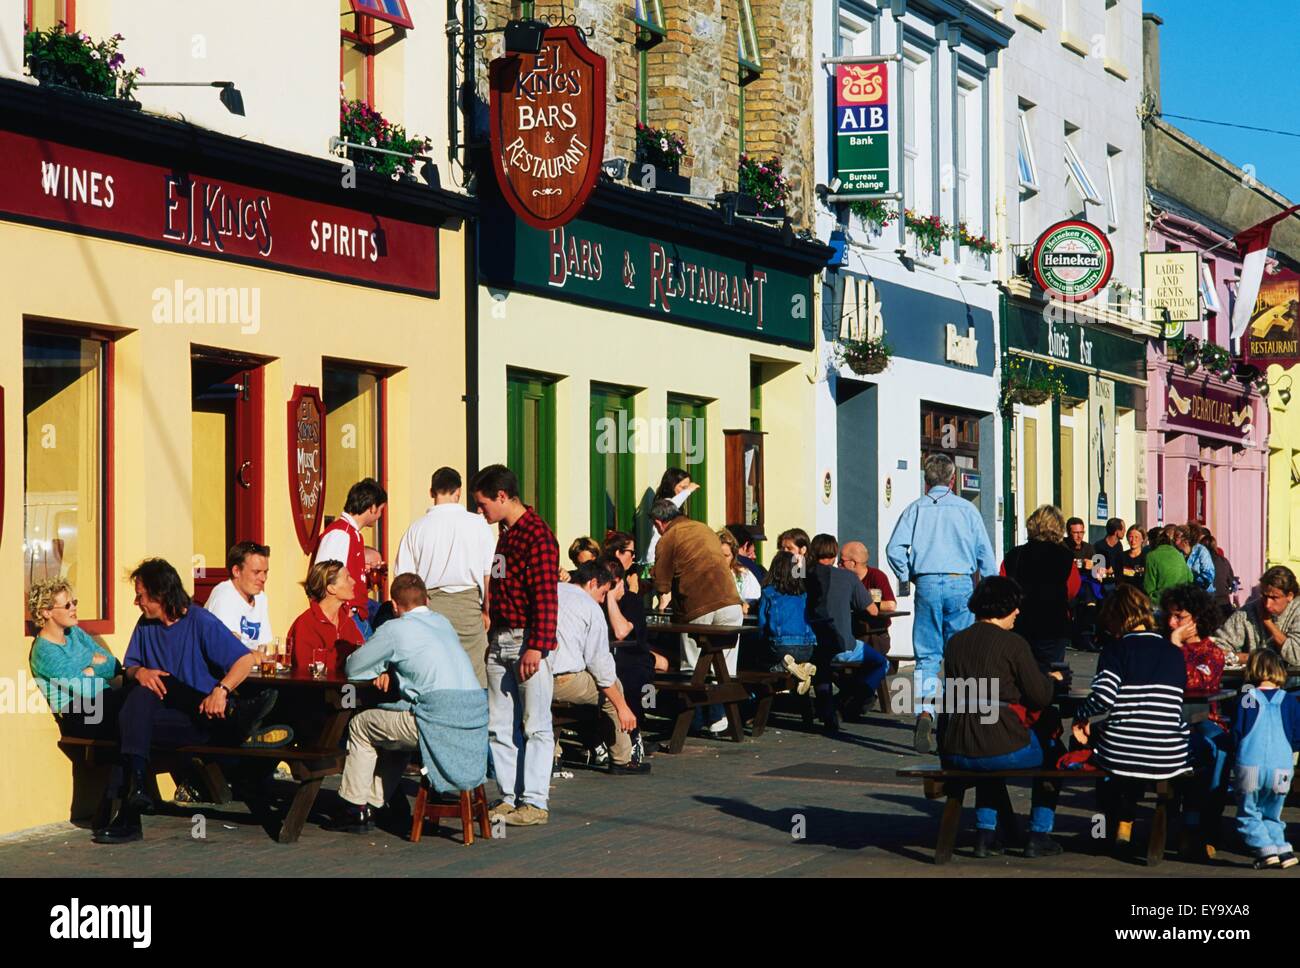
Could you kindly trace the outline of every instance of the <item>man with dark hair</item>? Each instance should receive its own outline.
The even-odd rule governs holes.
[[[750,528],[742,524],[730,524],[725,527],[736,540],[738,547],[737,557],[740,564],[752,573],[761,585],[766,581],[766,570],[757,560],[754,536]]]
[[[430,493],[433,502],[423,517],[412,523],[400,543],[396,558],[396,572],[419,574],[428,590],[430,611],[444,615],[455,629],[483,688],[487,688],[486,661],[490,574],[495,556],[496,538],[482,515],[469,511],[461,501],[462,476],[453,468],[441,467],[432,474]]]
[[[344,563],[355,584],[352,602],[356,621],[364,636],[371,634],[370,622],[371,612],[365,544],[361,531],[375,525],[383,515],[388,498],[385,489],[374,479],[367,478],[351,486],[345,501],[343,513],[323,530],[311,562],[336,560]]]
[[[241,541],[232,546],[228,553],[227,564],[231,577],[213,588],[205,605],[206,610],[213,613],[250,651],[273,641],[267,598],[264,590],[269,572],[269,547],[253,541]]]
[[[429,609],[427,591],[418,574],[402,573],[395,578],[389,590],[397,618],[384,623],[368,642],[347,658],[346,672],[348,679],[373,680],[382,693],[395,683],[398,699],[358,713],[348,724],[348,754],[339,791],[345,808],[327,827],[356,834],[371,831],[376,810],[389,807],[389,831],[404,834],[410,830],[410,808],[398,785],[412,750],[421,749],[423,765],[433,787],[439,793],[473,789],[484,782],[487,759],[487,700],[450,621]]]
[[[1103,586],[1093,575],[1093,558],[1100,553],[1086,538],[1086,524],[1080,517],[1070,517],[1066,523],[1066,547],[1072,556],[1080,581],[1080,587],[1072,601],[1072,644],[1078,651],[1099,651],[1096,641],[1097,608],[1103,597]]]
[[[501,524],[495,552],[497,562],[489,605],[490,624],[487,663],[491,746],[496,776],[504,799],[492,812],[513,826],[543,825],[549,820],[548,805],[554,741],[551,713],[553,678],[543,660],[555,650],[558,604],[559,550],[555,535],[534,509],[520,502],[517,476],[502,464],[484,467],[474,478],[470,488],[477,507],[489,524]],[[516,736],[523,736],[522,766],[516,740]]]
[[[609,772],[616,775],[649,773],[651,765],[636,756],[637,718],[623,697],[610,647],[605,614],[601,607],[616,580],[613,572],[600,561],[588,561],[577,566],[570,574],[570,582],[558,586],[557,649],[547,658],[554,678],[554,701],[600,707],[604,742],[597,752],[596,764],[608,761]]]
[[[135,587],[135,602],[142,614],[132,634],[123,663],[126,682],[132,686],[123,701],[118,721],[122,764],[114,769],[106,796],[121,796],[121,805],[107,827],[94,831],[96,843],[121,843],[142,839],[140,813],[152,806],[148,792],[149,755],[153,746],[203,745],[213,742],[235,745],[248,741],[276,701],[275,690],[265,690],[246,700],[231,695],[250,672],[256,659],[214,615],[192,602],[173,566],[158,558],[142,561],[129,576]],[[257,740],[259,746],[280,746],[292,740],[292,731],[276,726],[274,741]]]
[[[1125,522],[1118,518],[1110,518],[1106,524],[1106,537],[1095,545],[1095,552],[1106,560],[1107,573],[1104,585],[1107,591],[1112,590],[1122,567],[1122,558],[1125,554],[1124,537],[1126,530]]]

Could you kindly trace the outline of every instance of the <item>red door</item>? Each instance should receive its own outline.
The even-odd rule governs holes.
[[[1206,482],[1200,471],[1199,465],[1195,465],[1189,470],[1188,491],[1188,511],[1189,521],[1205,525],[1207,520]]]
[[[192,566],[194,570],[195,600],[204,604],[212,588],[229,577],[225,554],[232,544],[243,540],[264,541],[263,371],[261,362],[198,349],[192,356],[192,513],[195,545]]]

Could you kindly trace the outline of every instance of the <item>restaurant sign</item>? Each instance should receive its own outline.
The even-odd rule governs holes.
[[[589,49],[575,26],[548,27],[537,55],[512,54],[493,60],[490,66],[490,137],[492,162],[502,194],[518,217],[534,228],[554,229],[567,223],[580,213],[598,179],[605,145],[605,59]]]
[[[1300,275],[1284,270],[1274,275],[1265,277],[1262,281],[1251,320],[1241,339],[1242,357],[1262,370],[1273,363],[1287,368],[1300,361]]]
[[[518,290],[653,318],[805,347],[812,346],[812,277],[580,220],[547,232],[485,219],[482,271],[486,285]],[[505,239],[496,245],[492,231],[514,232],[513,251]]]
[[[292,516],[300,545],[305,553],[313,553],[322,516],[325,482],[325,452],[323,444],[324,406],[317,388],[296,385],[288,405],[288,475]]]
[[[1207,381],[1198,381],[1171,375],[1167,384],[1165,416],[1170,429],[1182,429],[1194,432],[1206,432],[1242,440],[1249,438],[1252,428],[1253,413],[1248,391],[1233,392],[1210,385]]]
[[[1109,240],[1097,226],[1082,220],[1066,220],[1052,225],[1040,235],[1034,247],[1032,262],[1035,279],[1047,295],[1066,301],[1080,301],[1088,299],[1104,288],[1111,276],[1114,264],[1113,252]]]
[[[883,63],[867,64],[844,63],[835,65],[835,175],[841,182],[840,194],[882,195],[891,191],[890,168],[890,109],[887,65]]]

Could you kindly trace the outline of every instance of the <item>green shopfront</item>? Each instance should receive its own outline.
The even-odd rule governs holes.
[[[779,229],[741,220],[727,226],[719,213],[690,203],[602,183],[579,218],[550,231],[531,228],[486,198],[480,233],[476,386],[480,466],[504,461],[519,473],[524,496],[552,525],[564,551],[574,538],[589,534],[599,542],[610,529],[633,531],[643,554],[649,529],[645,511],[666,467],[682,467],[699,486],[685,506],[687,514],[716,528],[743,520],[768,535],[812,520],[817,493],[811,452],[814,282],[829,252],[817,243],[783,237]]]
[[[1107,312],[1104,319],[1083,313],[1073,314],[1065,304],[1004,296],[1002,302],[1004,436],[1006,459],[1003,470],[1009,510],[1004,522],[1006,546],[1025,541],[1024,519],[1038,506],[1050,503],[1087,523],[1089,541],[1103,538],[1105,520],[1118,516],[1128,524],[1145,518],[1146,501],[1155,499],[1146,482],[1145,436],[1145,335],[1139,325]]]

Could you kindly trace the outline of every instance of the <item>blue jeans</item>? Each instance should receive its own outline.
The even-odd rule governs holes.
[[[782,645],[773,643],[771,647],[771,671],[785,672],[784,657],[789,654],[796,663],[806,663],[812,660],[815,644],[797,645]]]
[[[852,651],[841,652],[834,656],[834,662],[863,663],[862,675],[864,684],[873,694],[887,674],[889,667],[888,659],[866,643],[858,641]]]
[[[941,691],[939,677],[945,644],[952,635],[970,626],[974,620],[967,604],[973,589],[971,578],[967,576],[923,575],[916,578],[915,613],[913,625],[913,641],[915,660],[914,696],[916,713],[927,712],[934,716],[936,703]]]
[[[950,755],[942,757],[945,769],[975,771],[995,771],[1038,768],[1043,765],[1044,753],[1037,736],[1031,731],[1029,745],[1017,751],[997,756],[973,757]],[[1009,817],[1012,813],[1009,797],[1003,779],[976,782],[976,827],[983,830],[996,830],[999,813]],[[1057,791],[1043,783],[1035,782],[1032,789],[1032,802],[1030,818],[1030,831],[1034,833],[1049,833],[1053,830]]]
[[[1226,797],[1224,767],[1228,760],[1232,737],[1212,721],[1206,720],[1192,727],[1190,738],[1191,761],[1198,766],[1195,787],[1184,806],[1184,824],[1191,829],[1204,825],[1211,836],[1217,833]],[[1204,768],[1203,776],[1199,768]]]

